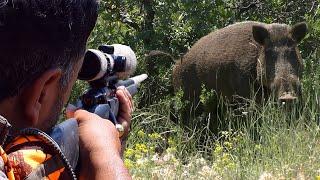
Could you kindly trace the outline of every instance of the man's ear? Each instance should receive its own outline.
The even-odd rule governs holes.
[[[27,85],[25,89],[23,89],[21,94],[20,95],[19,100],[22,104],[22,109],[23,117],[24,117],[27,124],[33,126],[37,125],[39,118],[39,117],[41,110],[49,107],[43,107],[50,104],[55,102],[51,102],[56,100],[56,93],[62,73],[61,69],[52,69],[46,71],[33,82],[28,86]]]
[[[260,25],[253,25],[252,30],[254,40],[261,45],[264,45],[265,40],[269,38],[269,34],[268,30],[264,27]]]

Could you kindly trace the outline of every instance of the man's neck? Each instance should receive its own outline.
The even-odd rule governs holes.
[[[10,133],[15,133],[20,130],[26,126],[27,126],[27,121],[26,123],[25,118],[22,118],[21,113],[20,107],[17,102],[17,98],[15,97],[10,97],[0,102],[0,115],[4,117],[12,126]]]

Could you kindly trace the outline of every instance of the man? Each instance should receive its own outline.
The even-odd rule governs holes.
[[[86,48],[87,39],[95,24],[97,17],[98,2],[94,0],[8,0],[0,0],[0,114],[7,119],[12,126],[9,134],[14,134],[25,128],[32,127],[47,132],[55,125],[63,106],[67,101],[71,90],[81,66]],[[80,156],[81,164],[78,177],[85,179],[131,179],[120,156],[121,146],[118,132],[110,121],[103,119],[96,115],[83,110],[79,110],[71,114],[77,119],[79,128],[80,148]],[[132,105],[130,95],[123,87],[116,92],[120,102],[120,109],[118,120],[125,128],[127,135],[131,119]]]

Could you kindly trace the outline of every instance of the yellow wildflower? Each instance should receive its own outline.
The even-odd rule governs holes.
[[[173,154],[177,152],[177,151],[176,147],[169,147],[171,148],[167,148],[166,152],[167,150],[167,153]]]
[[[148,135],[152,140],[156,140],[161,138],[161,135],[158,133],[153,133]]]
[[[142,157],[142,155],[137,153],[135,154],[134,155],[135,159],[138,160],[136,159],[141,159]]]
[[[214,154],[217,155],[222,153],[223,152],[223,148],[219,145],[217,145],[214,151]]]
[[[233,145],[231,142],[226,142],[228,141],[224,142],[224,146],[228,149],[232,149]]]
[[[125,159],[124,162],[125,166],[129,169],[133,168],[134,167],[134,163],[129,159]]]
[[[139,143],[135,145],[135,149],[138,151],[139,151],[143,153],[147,153],[148,151],[148,149],[146,145],[144,144],[139,144]]]
[[[133,157],[134,153],[135,153],[133,149],[131,148],[127,148],[124,154],[126,158],[128,158]]]
[[[146,134],[143,130],[139,130],[137,134],[139,138],[140,137],[142,138],[145,137]]]
[[[256,150],[259,151],[262,149],[261,146],[261,144],[256,144],[255,147]]]
[[[169,146],[171,147],[175,147],[176,145],[176,144],[173,138],[171,137],[169,137],[168,142]]]

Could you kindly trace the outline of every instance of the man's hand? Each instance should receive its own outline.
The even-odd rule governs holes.
[[[124,133],[122,137],[121,137],[122,139],[126,139],[130,130],[131,120],[131,114],[133,111],[134,106],[133,105],[132,97],[125,87],[123,86],[119,86],[116,92],[117,97],[119,100],[120,107],[117,119],[119,124],[121,124],[124,128]]]
[[[124,86],[121,86],[117,88],[116,95],[119,100],[119,104],[120,104],[117,120],[119,124],[121,124],[124,128],[124,133],[121,139],[125,140],[129,133],[131,125],[131,120],[132,116],[131,115],[134,109],[134,106],[131,94],[128,91]],[[79,110],[78,108],[71,104],[70,103],[66,109],[66,116],[68,119],[73,118],[76,111]]]
[[[78,110],[74,112],[67,111],[68,118],[73,117],[77,119],[79,128],[80,148],[80,156],[81,164],[79,177],[85,179],[131,179],[127,169],[125,167],[121,158],[121,143],[119,137],[119,133],[112,122],[102,118],[95,114],[82,110]],[[125,130],[124,139],[128,134],[131,121],[131,115],[133,108],[132,100],[131,96],[124,87],[119,87],[116,93],[120,104],[117,120],[124,126]]]

